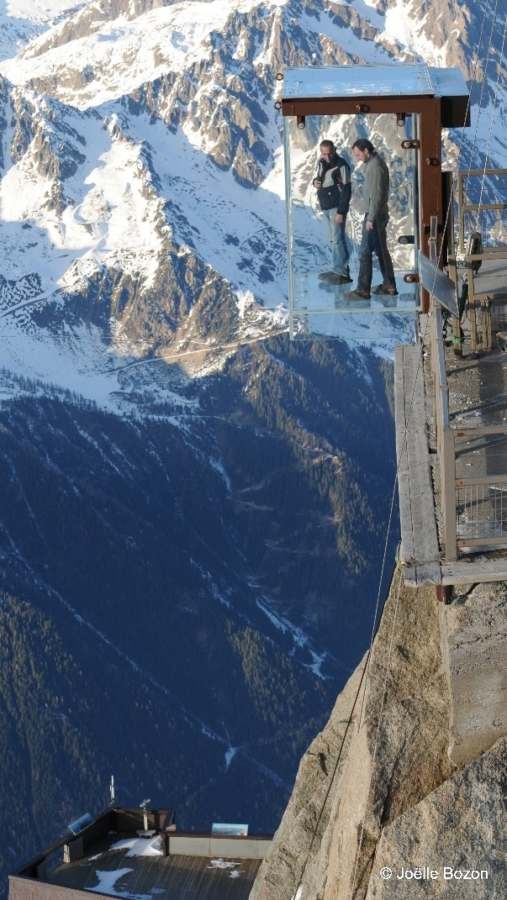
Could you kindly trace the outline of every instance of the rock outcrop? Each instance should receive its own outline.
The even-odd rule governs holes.
[[[507,895],[505,819],[505,783],[507,768],[507,738],[503,737],[487,752],[451,777],[419,803],[385,828],[376,849],[374,871],[369,883],[367,900],[418,900],[429,897],[459,900],[467,896],[477,900],[500,900]],[[422,867],[423,878],[397,880],[396,875],[405,867]],[[379,876],[385,866],[394,874],[389,879]]]
[[[441,607],[441,635],[451,695],[451,740],[449,750],[451,758],[460,767],[476,758],[507,733],[507,584],[495,584],[479,584],[457,595],[453,604]]]
[[[470,872],[474,898],[504,898],[507,894],[507,874],[502,861],[507,770],[507,738],[503,738],[476,759],[459,769],[449,758],[451,699],[441,649],[438,607],[433,588],[407,589],[397,571],[370,658],[365,658],[339,697],[327,727],[315,740],[302,760],[295,787],[268,859],[263,863],[250,900],[376,900],[380,898],[463,897],[465,888],[460,873]],[[415,877],[404,878],[403,871],[421,869]]]

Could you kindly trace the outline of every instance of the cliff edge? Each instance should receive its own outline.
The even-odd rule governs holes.
[[[507,736],[460,765],[448,753],[453,744],[451,688],[445,651],[442,647],[441,615],[433,587],[406,588],[397,569],[364,678],[365,657],[340,694],[326,728],[316,738],[301,761],[295,787],[268,857],[262,865],[249,900],[409,900],[430,897],[500,900],[507,896],[507,846],[505,834],[507,779]],[[507,584],[481,586],[481,603],[485,603],[484,592],[490,592],[492,608],[507,610]],[[473,603],[473,591],[455,601],[461,609]]]

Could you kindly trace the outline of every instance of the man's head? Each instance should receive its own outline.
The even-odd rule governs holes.
[[[375,148],[369,140],[365,139],[357,139],[352,146],[352,153],[356,161],[366,162],[375,152]]]
[[[330,159],[335,153],[335,147],[334,143],[330,140],[325,139],[320,144],[320,153],[322,158],[326,159]]]

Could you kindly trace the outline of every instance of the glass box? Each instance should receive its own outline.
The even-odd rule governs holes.
[[[416,251],[417,239],[417,156],[414,149],[402,149],[402,141],[412,139],[416,128],[415,116],[407,116],[399,126],[394,115],[366,115],[356,116],[306,116],[302,127],[301,117],[284,117],[284,134],[288,251],[289,309],[291,335],[296,337],[309,332],[340,333],[332,324],[333,317],[346,315],[375,316],[386,314],[401,316],[414,316],[419,302],[418,285],[404,282],[404,277],[417,271]],[[350,299],[348,295],[356,287],[364,219],[363,175],[364,163],[356,163],[352,153],[352,144],[359,137],[368,137],[388,165],[390,181],[389,198],[389,220],[386,231],[387,245],[394,267],[398,292],[396,296],[371,294],[370,300]],[[350,256],[348,261],[351,283],[336,284],[322,277],[336,270],[333,254],[334,216],[321,209],[316,189],[313,184],[320,155],[319,147],[322,140],[332,140],[337,151],[350,165],[352,190],[350,209],[345,221],[345,239]],[[373,288],[382,282],[378,257],[373,253]]]

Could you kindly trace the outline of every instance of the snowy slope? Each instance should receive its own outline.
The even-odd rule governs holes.
[[[82,5],[78,0],[1,0],[0,5],[0,60],[13,56],[29,42],[52,26],[63,14],[67,14]]]

